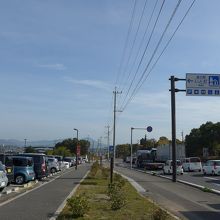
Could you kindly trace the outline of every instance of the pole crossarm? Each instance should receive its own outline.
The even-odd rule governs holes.
[[[145,128],[136,128],[132,127],[131,129],[140,130],[148,130]]]

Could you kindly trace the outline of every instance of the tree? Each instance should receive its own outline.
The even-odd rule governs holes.
[[[219,152],[220,138],[220,122],[217,123],[207,122],[204,124],[202,124],[199,128],[195,128],[191,130],[190,134],[186,136],[185,142],[186,144],[186,152],[187,156],[203,156],[203,148],[208,148],[209,154],[212,156],[218,156]]]
[[[79,140],[78,142],[76,138],[73,139],[69,138],[70,139],[66,139],[61,142],[60,142],[55,145],[55,149],[57,149],[57,148],[62,146],[63,147],[64,147],[69,150],[69,152],[73,155],[77,154],[76,153],[76,148],[78,143],[80,146],[81,155],[85,155],[88,154],[88,150],[90,146],[90,142],[86,140]]]
[[[68,148],[64,146],[60,146],[56,148],[53,150],[53,155],[59,155],[65,157],[72,156],[72,155],[69,149],[66,149]]]
[[[26,147],[24,152],[27,153],[36,153],[36,150],[31,146],[27,146],[29,147]]]
[[[169,139],[167,137],[163,136],[161,136],[157,142],[157,145],[165,145],[170,143]]]

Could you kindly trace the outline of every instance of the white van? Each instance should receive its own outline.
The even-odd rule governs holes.
[[[199,157],[188,157],[190,158],[186,158],[182,159],[182,164],[184,172],[186,171],[190,172],[191,171],[197,171],[201,172],[202,170],[202,166],[201,161]]]
[[[172,174],[173,172],[173,164],[172,160],[167,160],[163,168],[163,173],[166,174]],[[181,174],[181,175],[183,174],[183,170],[182,165],[180,161],[181,160],[176,160],[176,174]]]

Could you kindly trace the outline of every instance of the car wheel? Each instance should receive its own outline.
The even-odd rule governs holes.
[[[56,169],[55,168],[51,168],[51,172],[53,175],[56,171]]]
[[[4,189],[5,188],[0,188],[0,192],[2,192]]]
[[[20,185],[24,183],[25,181],[25,177],[22,175],[17,175],[15,178],[15,183]]]

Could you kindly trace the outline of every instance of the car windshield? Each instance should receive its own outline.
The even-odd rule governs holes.
[[[190,158],[190,162],[201,162],[200,158],[194,157],[196,158]]]

